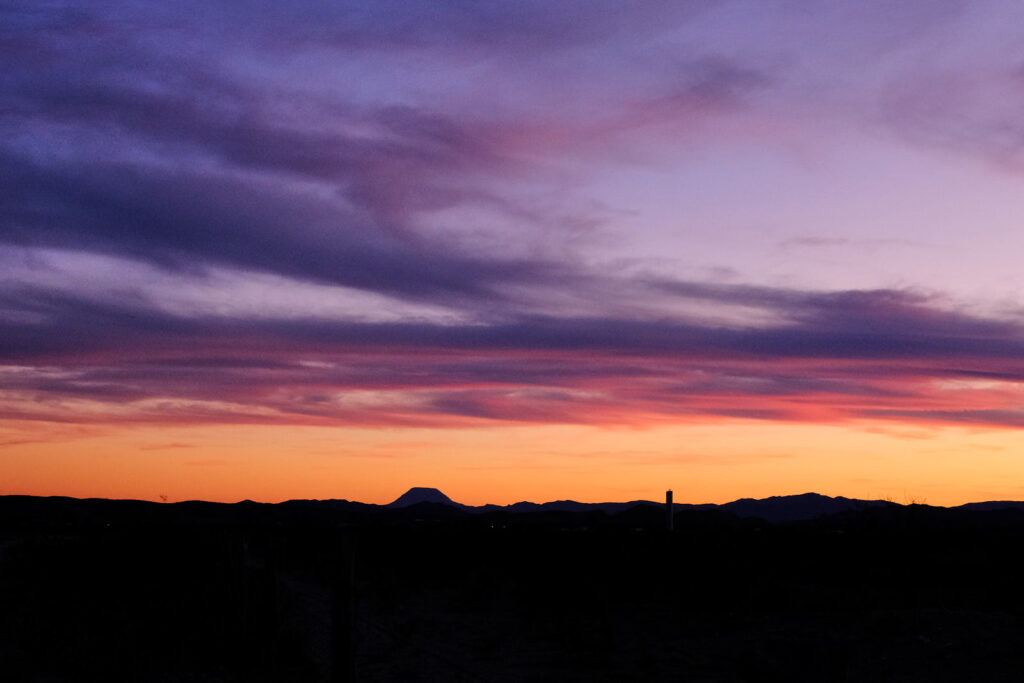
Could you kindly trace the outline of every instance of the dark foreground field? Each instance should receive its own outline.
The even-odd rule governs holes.
[[[1017,510],[972,512],[915,506],[886,506],[808,522],[774,525],[710,510],[680,512],[670,535],[658,506],[637,507],[613,516],[599,512],[471,513],[426,503],[399,511],[344,503],[236,504],[176,504],[0,497],[0,679],[7,681],[748,681],[1019,681],[1024,673],[1024,514]]]

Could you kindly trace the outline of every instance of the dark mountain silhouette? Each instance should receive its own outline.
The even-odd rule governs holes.
[[[399,508],[406,507],[421,503],[431,503],[447,505],[454,507],[463,507],[462,505],[453,501],[438,489],[425,487],[413,487],[386,507]]]
[[[816,518],[896,504],[881,500],[866,500],[827,496],[815,493],[806,493],[801,495],[775,496],[763,499],[746,498],[723,504],[693,504],[677,503],[672,507],[676,513],[688,510],[721,510],[743,518],[757,518],[774,523],[811,520]],[[458,508],[473,513],[549,513],[556,512],[587,513],[600,512],[610,515],[617,515],[638,506],[663,506],[660,502],[641,500],[621,502],[584,503],[571,500],[560,500],[541,503],[523,501],[503,506],[490,504],[479,506],[470,506],[457,503],[436,488],[414,487],[385,507],[402,508],[422,503],[430,503]],[[999,509],[1018,506],[1024,507],[1024,503],[1000,502],[996,503],[975,503],[960,507],[964,509],[983,510]]]
[[[698,504],[676,503],[672,506],[676,513],[687,511],[719,510],[731,513],[740,518],[758,518],[773,522],[798,521],[892,504],[881,500],[865,500],[826,496],[814,493],[772,497],[764,499],[743,499],[723,504]],[[656,506],[660,509],[665,504],[656,501],[640,500],[624,502],[582,503],[570,500],[561,500],[544,503],[520,502],[504,506],[489,505],[470,509],[484,511],[505,511],[515,513],[526,513],[551,511],[570,512],[585,512],[600,511],[610,515],[616,515],[640,506]],[[1009,507],[1014,504],[1006,504],[1001,507]]]
[[[102,526],[116,516],[118,523],[140,524],[148,521],[185,516],[189,517],[258,519],[277,514],[276,509],[299,517],[332,512],[354,519],[370,519],[383,509],[400,510],[424,503],[438,508],[430,517],[442,516],[445,508],[479,515],[521,515],[557,513],[602,514],[610,517],[619,515],[639,506],[663,508],[663,502],[638,500],[626,502],[585,503],[569,500],[562,500],[539,503],[523,501],[508,505],[469,506],[458,503],[436,488],[413,487],[393,502],[384,506],[339,499],[315,500],[292,500],[276,505],[246,501],[233,505],[196,501],[162,504],[149,501],[78,499],[63,497],[0,496],[0,522],[30,524],[35,520],[60,518],[62,523],[89,523]],[[922,508],[916,514],[933,516],[946,517],[954,513],[1024,513],[1024,502],[1014,501],[977,502],[949,508],[933,506],[907,506],[881,500],[866,500],[807,493],[802,495],[776,496],[763,499],[746,498],[722,504],[697,504],[675,503],[673,508],[676,515],[694,512],[725,513],[741,519],[760,519],[770,523],[788,523],[862,512]],[[424,513],[429,505],[418,511]]]
[[[1020,501],[988,501],[980,502],[968,503],[957,507],[957,509],[980,511],[991,511],[1011,509],[1020,509],[1024,510],[1024,502]]]
[[[799,495],[775,496],[764,499],[742,499],[721,505],[721,509],[731,512],[739,517],[756,517],[772,522],[802,521],[846,512],[891,505],[888,501],[851,499],[843,497],[830,497],[814,493],[807,493]]]
[[[639,505],[661,505],[652,501],[640,500],[625,502],[583,503],[571,500],[561,500],[542,503],[523,501],[504,506],[500,506],[491,504],[477,507],[472,509],[483,512],[502,511],[518,513],[550,511],[567,512],[583,512],[600,511],[610,514],[615,514]]]
[[[840,514],[890,506],[903,507],[893,502],[881,500],[852,499],[840,496],[832,497],[814,493],[806,493],[798,495],[774,496],[762,499],[745,498],[722,504],[700,504],[674,503],[674,512],[714,510],[730,513],[740,518],[757,518],[773,523],[804,521]],[[469,506],[454,501],[438,489],[430,487],[412,487],[399,498],[383,507],[392,508],[405,508],[423,503],[463,510],[472,513],[510,513],[514,514],[563,512],[578,513],[602,512],[608,515],[616,515],[640,506],[663,506],[662,501],[636,500],[625,502],[584,503],[572,500],[558,500],[541,503],[522,501],[507,505],[488,504],[479,506]],[[284,506],[328,508],[353,512],[357,508],[368,511],[379,506],[344,500],[325,500],[321,501],[287,501]],[[991,501],[970,503],[947,509],[979,512],[1013,509],[1024,510],[1024,501]]]
[[[731,513],[740,518],[759,518],[773,523],[799,521],[892,504],[885,501],[851,499],[843,497],[831,497],[813,493],[799,495],[777,496],[764,499],[743,499],[723,504],[695,504],[675,503],[673,508],[676,513],[692,510],[719,510]],[[600,511],[610,515],[616,515],[639,506],[664,506],[660,502],[641,500],[619,503],[610,502],[600,503],[580,503],[569,499],[544,503],[520,502],[506,506],[490,505],[469,509],[483,511],[505,511],[516,513],[553,512],[585,512]]]

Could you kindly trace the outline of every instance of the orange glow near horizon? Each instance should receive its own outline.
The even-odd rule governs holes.
[[[435,486],[457,501],[472,505],[572,499],[584,502],[658,500],[672,487],[677,502],[720,503],[740,498],[816,492],[834,496],[954,505],[972,501],[1024,498],[1024,462],[1014,455],[1024,447],[1024,432],[1015,429],[950,426],[910,426],[888,422],[853,422],[835,425],[736,420],[645,427],[543,426],[534,425],[452,429],[408,428],[385,429],[269,426],[72,426],[8,421],[0,424],[0,460],[5,475],[0,494],[56,495],[177,501],[191,499],[230,502],[246,499],[268,502],[302,498],[354,500],[386,504],[412,486]]]

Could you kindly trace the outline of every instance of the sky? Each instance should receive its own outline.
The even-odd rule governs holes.
[[[177,2],[0,2],[0,472],[0,494],[218,501],[339,498],[384,504],[412,486],[435,486],[463,504],[658,499],[671,487],[677,501],[698,503],[808,492],[951,506],[973,500],[1024,499],[1024,38],[1024,5],[999,1],[885,0],[803,2],[794,0],[423,2]]]

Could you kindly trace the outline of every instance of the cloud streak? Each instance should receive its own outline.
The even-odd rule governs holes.
[[[848,130],[869,127],[918,145],[1013,161],[1021,140],[999,102],[1019,81],[1019,67],[922,71],[893,38],[913,34],[910,55],[928,54],[929,37],[976,19],[973,13],[902,11],[877,35],[866,29],[888,5],[869,2],[853,14],[829,13],[827,38],[843,37],[831,62],[786,3],[644,3],[626,12],[615,3],[480,5],[453,2],[264,6],[274,20],[254,21],[249,3],[158,8],[113,2],[89,5],[12,3],[0,9],[0,230],[0,263],[21,264],[0,275],[0,417],[86,423],[253,423],[448,426],[509,423],[629,424],[708,419],[839,421],[863,419],[1021,426],[1024,332],[1019,314],[969,310],[932,283],[868,287],[783,285],[790,273],[721,265],[705,255],[734,206],[768,201],[738,194],[737,174],[784,148],[787,161],[822,143],[803,129],[817,117]],[[918,235],[817,234],[779,219],[789,240],[767,237],[771,252],[851,253],[922,243]],[[753,38],[728,18],[737,6],[761,13],[772,30]],[[729,283],[694,278],[682,263],[691,250],[704,271],[738,273]],[[634,228],[653,234],[648,260],[630,260]],[[706,168],[685,183],[672,173],[707,156]],[[703,194],[717,195],[716,211],[695,217]],[[742,262],[743,239],[731,238],[724,250]],[[678,259],[654,272],[665,243]]]
[[[771,312],[777,324],[722,327],[695,320],[523,316],[462,324],[416,323],[370,323],[317,319],[190,318],[125,306],[25,293],[4,303],[34,322],[4,322],[2,354],[7,365],[2,394],[7,414],[21,418],[112,421],[204,421],[375,425],[384,424],[446,425],[511,421],[530,423],[619,423],[721,417],[807,421],[828,421],[873,418],[966,421],[1016,425],[1024,368],[1024,331],[1018,321],[985,319],[945,309],[925,296],[891,290],[817,293],[769,288],[659,282],[652,290],[728,304],[758,306]]]

